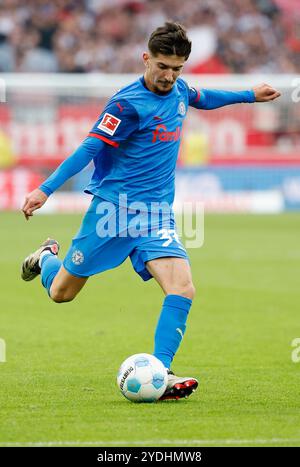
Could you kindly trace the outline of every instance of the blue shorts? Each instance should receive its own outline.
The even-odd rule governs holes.
[[[70,274],[80,277],[88,277],[116,267],[123,263],[129,256],[136,272],[141,276],[144,281],[151,279],[151,275],[146,268],[146,262],[155,259],[163,257],[178,257],[188,260],[187,252],[177,236],[173,211],[150,219],[150,213],[137,213],[109,202],[99,197],[94,196],[77,235],[73,239],[63,263],[64,267]]]

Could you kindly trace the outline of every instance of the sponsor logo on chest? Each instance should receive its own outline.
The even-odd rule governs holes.
[[[158,141],[166,142],[177,141],[180,139],[181,133],[181,127],[179,126],[178,125],[175,131],[168,131],[166,125],[162,124],[158,124],[160,125],[157,125],[154,131],[152,131],[152,143],[154,143]]]

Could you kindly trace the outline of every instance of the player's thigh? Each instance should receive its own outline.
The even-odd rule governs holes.
[[[81,277],[75,276],[71,274],[62,266],[61,267],[54,279],[50,291],[50,295],[53,300],[62,301],[67,301],[71,300],[75,297],[85,284],[88,278],[89,277]]]
[[[171,294],[177,294],[193,299],[195,292],[195,290],[192,279],[192,274],[189,262],[186,258],[170,257],[163,257],[151,260],[146,263],[146,266],[149,272],[158,283],[166,295]]]

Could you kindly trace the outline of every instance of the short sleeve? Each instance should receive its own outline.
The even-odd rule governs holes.
[[[108,103],[90,132],[88,136],[98,138],[110,145],[116,147],[121,143],[129,138],[133,133],[139,129],[139,116],[134,106],[124,99],[116,100],[114,98],[108,102]]]

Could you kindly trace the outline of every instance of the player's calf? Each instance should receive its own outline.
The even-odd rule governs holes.
[[[50,292],[50,298],[56,303],[61,303],[68,302],[72,301],[75,297],[75,295],[70,295],[65,291],[54,291],[53,293],[51,289]]]
[[[59,303],[69,302],[71,301],[76,297],[76,293],[73,293],[67,289],[59,288],[55,288],[52,286],[50,290],[50,297],[54,302]]]
[[[54,302],[59,303],[69,302],[73,300],[82,288],[87,281],[88,277],[78,277],[70,274],[62,265],[58,272],[53,281],[49,291],[49,296]]]

